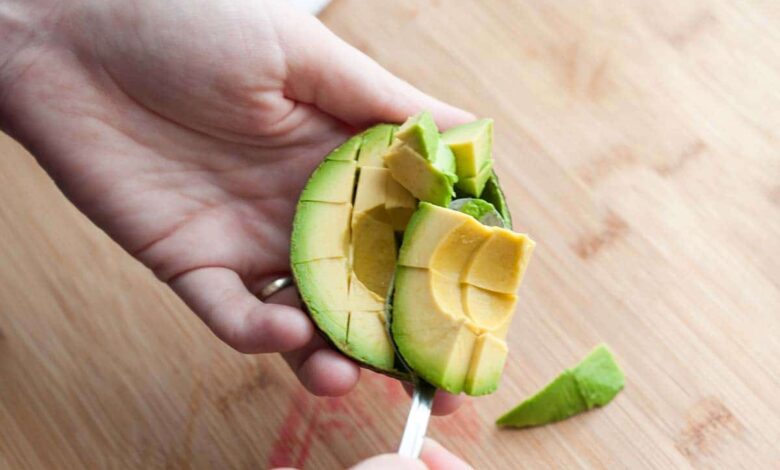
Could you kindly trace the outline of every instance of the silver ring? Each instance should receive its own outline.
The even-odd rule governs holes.
[[[293,278],[289,276],[280,277],[272,281],[266,285],[259,291],[258,296],[259,300],[264,301],[282,290],[293,285],[294,283]]]

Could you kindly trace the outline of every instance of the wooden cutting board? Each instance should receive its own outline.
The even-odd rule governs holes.
[[[780,22],[777,2],[715,0],[559,1],[386,1],[338,0],[321,15],[328,27],[394,72],[428,92],[495,120],[498,167],[518,225],[539,243],[522,289],[518,315],[510,333],[511,355],[502,386],[493,396],[470,401],[456,416],[434,419],[430,433],[478,468],[780,468]],[[7,137],[1,137],[0,152],[0,468],[258,468],[289,464],[310,469],[340,468],[396,446],[409,401],[395,382],[367,371],[356,391],[343,399],[317,399],[303,391],[279,358],[272,356],[244,357],[218,342],[170,291],[69,205],[32,159]],[[627,375],[627,389],[607,407],[552,426],[520,431],[497,430],[492,420],[604,341],[614,349]]]

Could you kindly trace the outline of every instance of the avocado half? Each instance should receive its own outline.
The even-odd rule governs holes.
[[[291,237],[291,266],[300,295],[317,327],[336,348],[368,368],[402,379],[410,379],[413,373],[437,387],[454,393],[485,394],[496,390],[507,355],[505,339],[517,299],[516,293],[535,244],[527,235],[513,232],[508,206],[492,166],[492,120],[479,120],[440,134],[429,112],[410,117],[403,125],[379,124],[353,137],[331,152],[313,173],[300,196]]]

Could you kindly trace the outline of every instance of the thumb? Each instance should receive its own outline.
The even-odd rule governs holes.
[[[444,129],[473,120],[472,114],[442,102],[424,93],[387,71],[373,60],[336,36],[314,17],[292,7],[278,9],[280,17],[273,23],[278,26],[279,43],[285,55],[287,70],[285,94],[288,98],[315,106],[321,110],[355,127],[363,127],[379,122],[402,122],[408,117],[422,110],[429,110],[440,127]]]

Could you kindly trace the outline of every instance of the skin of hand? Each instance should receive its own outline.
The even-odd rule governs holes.
[[[365,460],[350,468],[349,470],[474,470],[471,466],[449,451],[432,439],[426,438],[419,460],[403,457],[397,454],[382,454]],[[276,470],[295,470],[293,469],[277,468]]]
[[[264,304],[254,294],[271,279],[289,273],[289,238],[296,199],[311,171],[332,148],[356,131],[378,122],[401,122],[421,109],[431,110],[442,129],[471,120],[474,116],[431,98],[390,73],[330,32],[315,18],[281,2],[249,0],[80,0],[0,0],[0,127],[26,146],[65,194],[86,215],[170,287],[227,344],[244,353],[281,352],[304,385],[315,395],[337,396],[348,392],[358,381],[360,369],[356,364],[327,347],[291,293],[284,292]],[[442,394],[436,401],[433,413],[444,414],[456,409],[461,398]]]

